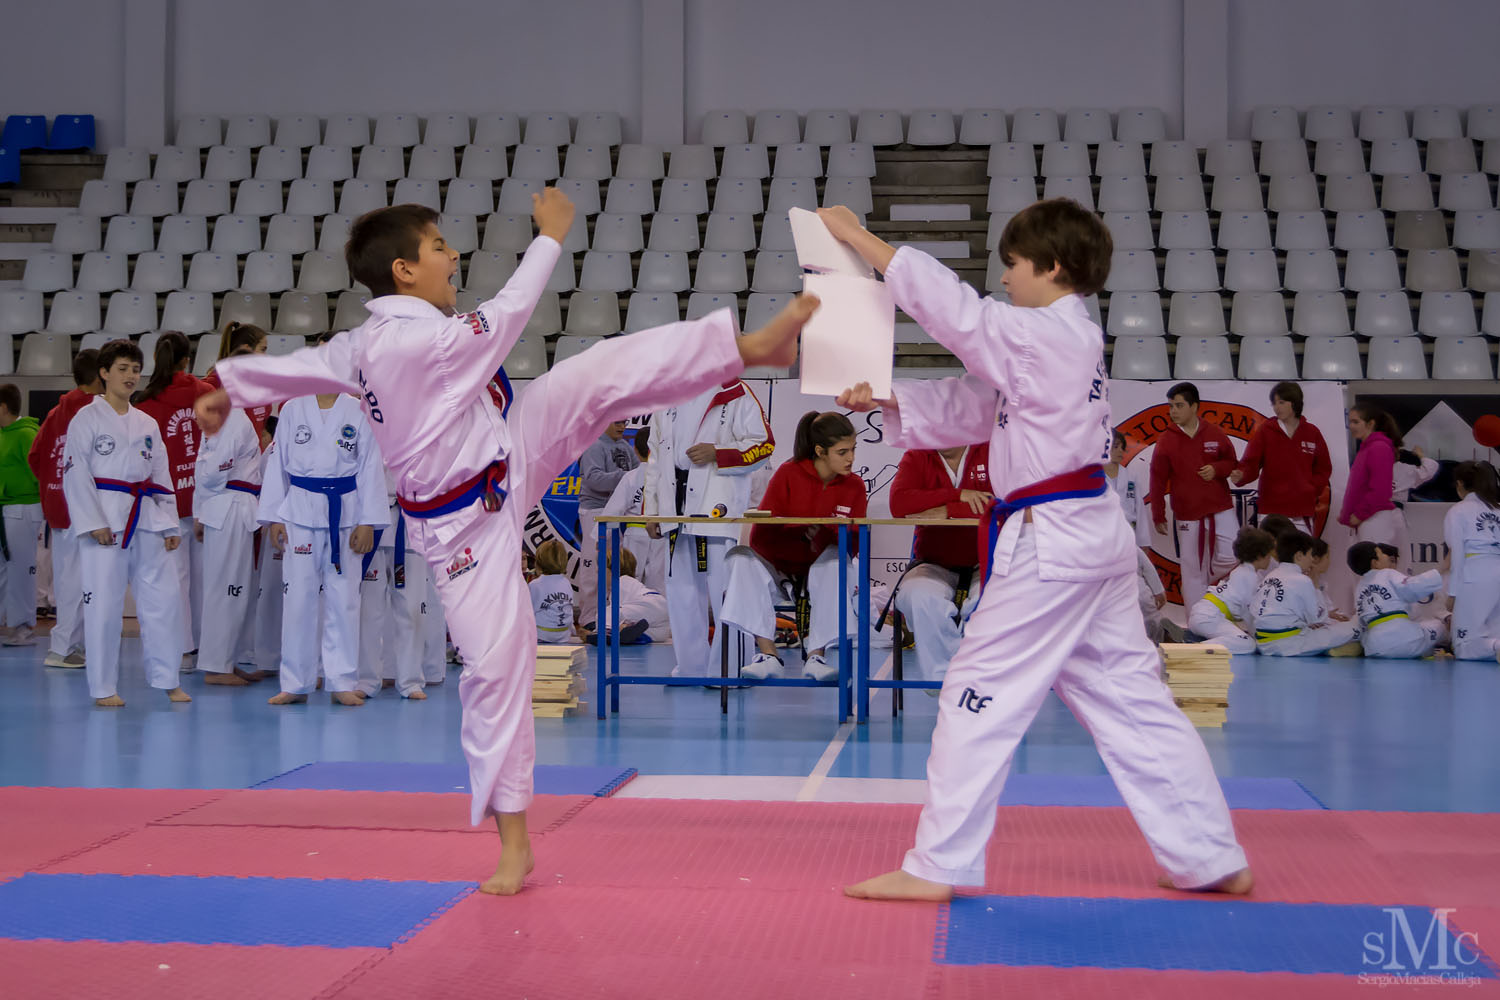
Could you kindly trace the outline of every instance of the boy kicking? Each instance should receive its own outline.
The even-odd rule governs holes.
[[[701,319],[607,341],[555,366],[515,400],[502,367],[545,287],[573,218],[575,208],[559,190],[548,189],[533,199],[538,234],[506,287],[472,313],[453,316],[458,258],[436,227],[437,213],[419,205],[400,205],[370,213],[355,222],[345,251],[352,275],[372,290],[369,321],[315,349],[218,363],[224,389],[199,400],[199,420],[212,432],[230,409],[320,392],[355,392],[364,400],[380,449],[394,478],[411,545],[424,553],[447,613],[450,632],[463,657],[461,740],[470,770],[473,824],[494,814],[502,843],[500,863],[480,889],[505,896],[519,891],[534,862],[524,813],[531,800],[535,746],[530,700],[536,641],[531,603],[519,568],[523,521],[559,473],[602,433],[608,422],[672,404],[739,375],[746,365],[786,366],[795,358],[797,335],[817,301],[801,296],[762,329],[738,337],[733,314],[723,309]]]
[[[995,501],[981,529],[981,558],[989,568],[982,595],[945,677],[927,773],[927,795],[915,838],[901,868],[846,888],[851,897],[947,901],[956,885],[984,885],[984,854],[1014,750],[1051,688],[1092,734],[1103,759],[1172,887],[1248,893],[1253,881],[1204,745],[1159,678],[1159,654],[1146,635],[1137,603],[1135,540],[1102,471],[1111,451],[1112,431],[1102,333],[1088,315],[1083,296],[1100,290],[1108,274],[1112,244],[1099,218],[1068,199],[1035,203],[1008,222],[999,245],[1011,304],[983,298],[935,260],[908,246],[897,251],[864,229],[846,208],[821,209],[826,227],[883,273],[897,304],[965,364],[969,374],[957,379],[897,383],[890,400],[875,401],[864,383],[840,395],[839,404],[863,411],[883,406],[886,439],[897,447],[939,449],[987,439]]]

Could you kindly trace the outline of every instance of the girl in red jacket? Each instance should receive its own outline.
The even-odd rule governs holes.
[[[183,648],[185,672],[192,670],[192,661],[185,657],[197,651],[202,609],[201,581],[202,577],[201,548],[194,536],[192,512],[194,473],[200,432],[194,416],[194,403],[198,397],[212,391],[212,386],[187,372],[192,360],[192,345],[182,333],[168,330],[160,336],[154,350],[154,369],[135,406],[154,419],[160,429],[175,492],[183,543],[170,555],[177,566],[185,608],[192,610],[181,617],[184,624]]]
[[[811,607],[804,676],[822,682],[838,677],[837,664],[829,665],[823,651],[838,638],[838,528],[828,525],[754,525],[748,546],[734,547],[725,558],[728,582],[722,608],[724,621],[754,635],[759,654],[741,669],[741,677],[765,680],[783,664],[774,647],[775,603],[788,597],[783,584],[804,579]],[[851,473],[855,451],[854,425],[842,413],[809,411],[800,419],[795,436],[793,460],[782,464],[774,473],[759,507],[775,517],[864,518],[868,501],[863,480]],[[848,620],[853,621],[852,603]]]
[[[1348,425],[1351,436],[1359,445],[1351,468],[1338,521],[1355,531],[1358,541],[1395,544],[1402,531],[1393,499],[1393,472],[1397,450],[1404,442],[1393,419],[1388,413],[1369,403],[1358,403],[1349,409]]]

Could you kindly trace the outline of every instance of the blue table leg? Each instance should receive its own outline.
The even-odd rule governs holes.
[[[847,721],[851,708],[850,686],[852,673],[849,654],[849,637],[847,617],[848,573],[848,524],[840,524],[838,530],[839,588],[838,597],[839,649],[839,710],[838,723]]]
[[[598,521],[596,548],[597,621],[603,622],[605,607],[605,586],[604,565],[606,524]],[[597,710],[597,718],[603,720],[606,716],[606,695],[609,687],[606,676],[606,649],[603,643],[596,641],[597,683],[596,688]]]
[[[610,576],[610,593],[612,609],[610,645],[611,649],[611,673],[616,679],[620,672],[620,590],[619,586],[621,553],[621,525],[613,522],[610,526],[612,560]],[[618,713],[620,686],[616,680],[611,689],[611,711]]]
[[[859,644],[857,655],[858,666],[855,689],[856,705],[856,722],[861,723],[868,722],[870,693],[869,695],[871,632],[870,571],[870,525],[859,525],[859,568],[858,577],[860,592],[858,608]]]

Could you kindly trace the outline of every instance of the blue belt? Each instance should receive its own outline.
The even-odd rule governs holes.
[[[287,479],[291,485],[325,496],[328,503],[328,518],[331,540],[330,549],[331,561],[336,571],[341,574],[341,496],[357,490],[357,481],[354,475],[326,478],[289,475]]]
[[[398,508],[396,518],[395,535],[393,549],[393,585],[395,589],[405,589],[405,573],[406,529],[403,515]],[[362,558],[361,577],[367,574],[386,529],[381,528],[374,531],[374,547]]]

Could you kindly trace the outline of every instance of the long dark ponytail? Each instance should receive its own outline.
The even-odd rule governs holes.
[[[817,456],[816,447],[830,449],[840,440],[854,437],[855,431],[852,423],[844,414],[834,411],[823,412],[809,411],[799,420],[794,439],[794,460],[814,460]]]
[[[1384,434],[1398,451],[1403,447],[1404,441],[1394,419],[1388,412],[1373,404],[1365,402],[1358,402],[1350,409],[1359,415],[1362,420],[1374,425],[1374,430]]]
[[[179,331],[164,331],[156,342],[153,357],[155,366],[147,384],[140,394],[140,401],[146,401],[157,397],[167,388],[176,372],[178,366],[182,361],[191,357],[192,347],[186,336]]]
[[[1471,494],[1476,494],[1490,509],[1500,509],[1500,480],[1494,466],[1487,462],[1479,461],[1468,461],[1458,464],[1453,470],[1453,480]]]

